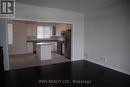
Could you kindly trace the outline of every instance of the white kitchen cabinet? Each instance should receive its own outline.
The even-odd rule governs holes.
[[[52,59],[51,54],[51,44],[49,43],[37,43],[36,50],[37,55],[40,59],[41,60],[47,60]]]
[[[50,42],[51,44],[51,48],[52,52],[57,52],[57,42]]]

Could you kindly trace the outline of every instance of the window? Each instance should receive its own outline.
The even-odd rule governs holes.
[[[9,45],[13,44],[13,24],[8,24],[8,43]]]
[[[52,28],[48,26],[38,26],[37,29],[37,38],[50,38],[52,35]]]

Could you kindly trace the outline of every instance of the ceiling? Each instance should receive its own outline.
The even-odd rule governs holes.
[[[19,3],[28,4],[40,6],[47,7],[62,9],[66,10],[70,10],[80,12],[87,12],[87,11],[95,9],[100,8],[111,5],[119,3],[124,0],[16,0],[16,3]]]

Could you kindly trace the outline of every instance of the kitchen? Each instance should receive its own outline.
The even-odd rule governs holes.
[[[16,69],[28,67],[35,66],[45,65],[71,61],[71,34],[72,26],[71,24],[59,23],[48,23],[44,22],[28,21],[14,20],[8,22],[8,30],[9,41],[9,46],[10,62],[12,69]],[[12,30],[12,34],[11,35],[11,30]],[[40,49],[43,48],[44,48],[44,50]]]

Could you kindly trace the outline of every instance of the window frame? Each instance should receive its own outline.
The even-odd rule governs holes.
[[[51,38],[52,34],[52,27],[50,26],[46,26],[38,25],[37,28],[37,32],[36,30],[37,34],[36,35],[37,39],[46,39]],[[38,36],[38,27],[42,27],[43,31],[42,30],[43,35],[39,36],[41,35]],[[47,29],[45,28],[50,28],[50,35],[45,35],[46,33],[45,32],[47,31],[43,29]]]
[[[13,45],[13,24],[12,23],[9,23],[7,24],[7,30],[8,32],[7,32],[7,35],[8,35],[8,45]],[[11,29],[9,30],[9,29]],[[10,31],[10,32],[9,31]]]

